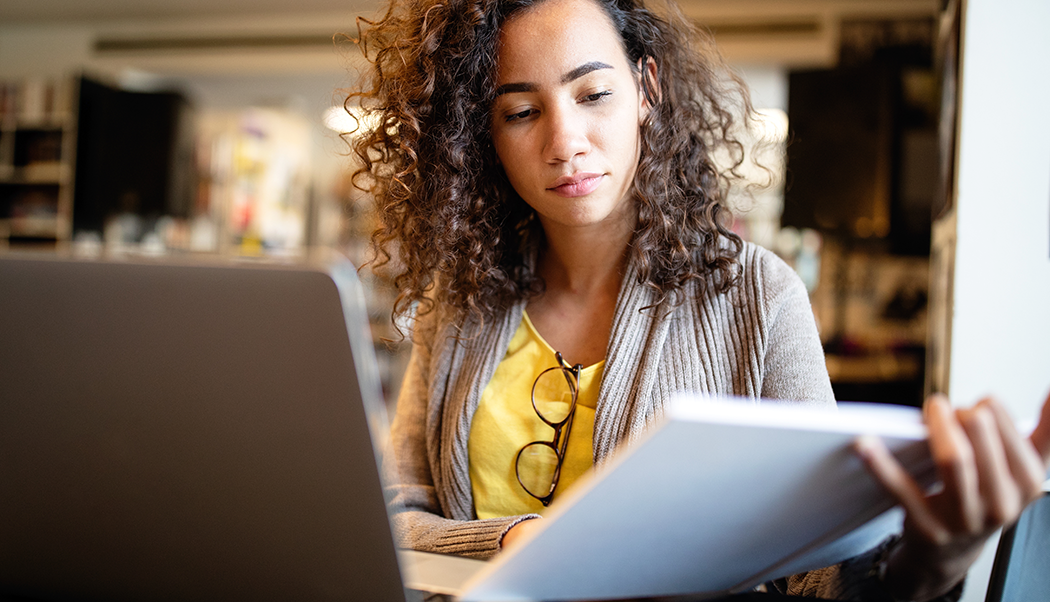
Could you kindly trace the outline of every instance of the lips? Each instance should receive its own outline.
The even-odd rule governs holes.
[[[593,173],[581,172],[572,175],[559,178],[547,189],[558,195],[569,198],[583,196],[592,193],[601,183],[604,177],[603,173]]]

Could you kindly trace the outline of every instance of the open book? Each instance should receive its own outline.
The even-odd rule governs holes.
[[[880,435],[897,457],[924,487],[934,485],[935,471],[926,446],[926,433],[918,409],[884,405],[840,403],[837,411],[792,405],[683,397],[676,400],[660,425],[553,503],[541,529],[482,569],[464,588],[460,597],[464,602],[514,600],[574,600],[707,593],[714,595],[744,591],[767,580],[833,564],[869,549],[900,528],[902,513],[882,487],[869,475],[850,446],[859,434]]]

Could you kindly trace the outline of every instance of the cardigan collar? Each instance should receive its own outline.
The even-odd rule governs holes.
[[[431,442],[440,446],[436,465],[431,467],[440,501],[449,516],[462,520],[475,519],[472,494],[469,479],[458,475],[469,475],[468,443],[471,422],[483,392],[505,355],[511,339],[522,319],[527,300],[520,299],[484,323],[469,320],[455,336],[445,336],[442,344],[452,347],[434,357],[449,357],[450,365],[431,367],[439,373],[448,370],[448,379],[431,392],[431,403],[439,403],[440,410],[428,414],[441,423],[427,424]],[[662,413],[663,407],[656,407],[652,390],[658,376],[658,365],[670,322],[666,306],[656,304],[656,292],[644,284],[639,284],[637,261],[628,262],[618,296],[595,415],[593,451],[596,466],[602,465],[621,444],[633,441],[651,420]],[[445,334],[455,331],[448,327]]]

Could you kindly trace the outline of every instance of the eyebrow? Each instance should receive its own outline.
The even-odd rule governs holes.
[[[611,65],[598,61],[591,61],[575,68],[563,75],[560,80],[560,84],[567,84],[593,71],[604,69],[613,69]],[[533,83],[508,83],[498,87],[495,94],[497,97],[509,93],[535,92],[539,87]]]

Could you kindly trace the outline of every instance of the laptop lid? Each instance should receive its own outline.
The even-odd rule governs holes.
[[[348,262],[335,268],[99,262],[0,256],[0,595],[45,599],[166,600],[405,600],[368,423],[385,420],[360,289]]]

